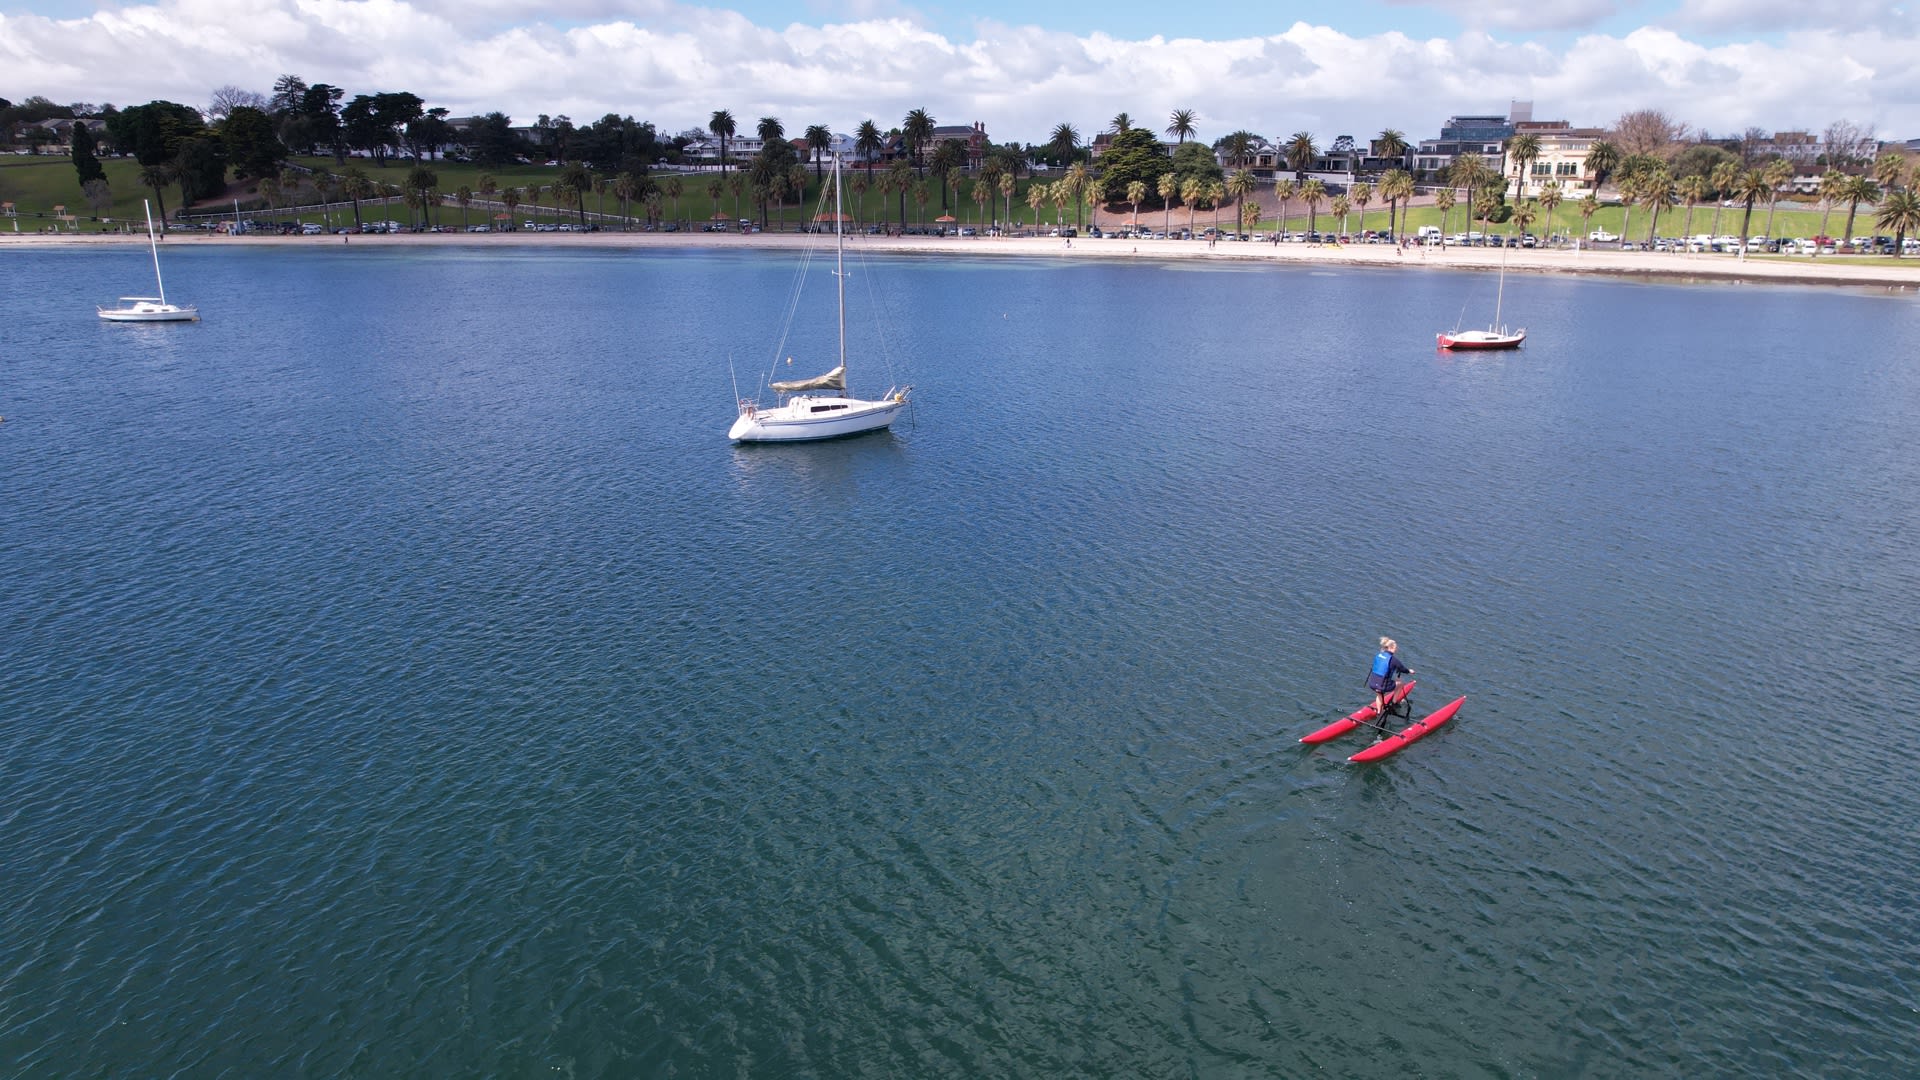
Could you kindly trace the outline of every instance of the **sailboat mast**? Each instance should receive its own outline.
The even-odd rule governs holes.
[[[834,159],[835,214],[833,223],[836,236],[836,275],[838,292],[839,322],[839,366],[845,371],[846,356],[844,247],[844,221],[842,207],[840,156],[836,152]]]
[[[1502,329],[1503,325],[1500,318],[1502,309],[1504,289],[1504,273],[1506,258],[1506,249],[1503,243],[1502,253],[1496,297],[1496,312],[1493,324],[1494,329]]]
[[[150,201],[143,199],[149,236],[151,253],[155,271],[160,303],[166,304],[164,289],[164,285],[157,256],[157,248],[151,211]]]

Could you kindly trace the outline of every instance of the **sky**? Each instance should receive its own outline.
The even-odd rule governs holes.
[[[1323,147],[1342,134],[1364,140],[1390,127],[1417,143],[1451,115],[1507,113],[1512,101],[1532,101],[1534,118],[1605,128],[1629,110],[1658,109],[1697,132],[1821,130],[1844,119],[1887,139],[1920,138],[1920,0],[1362,0],[1309,4],[1288,0],[1137,3],[1132,0],[737,0],[709,5],[658,0],[233,0],[0,0],[0,97],[126,106],[162,99],[204,108],[223,85],[267,95],[282,74],[365,94],[405,90],[458,116],[501,111],[519,125],[562,114],[582,126],[610,112],[653,123],[663,134],[705,127],[714,110],[728,109],[742,132],[773,115],[795,136],[814,123],[848,134],[867,118],[886,131],[917,107],[943,125],[983,122],[992,141],[1044,143],[1062,122],[1088,140],[1121,115],[1158,132],[1176,109],[1189,109],[1205,142],[1241,128],[1277,141],[1305,130]]]

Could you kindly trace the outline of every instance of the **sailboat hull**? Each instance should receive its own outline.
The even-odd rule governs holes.
[[[786,442],[813,441],[843,437],[887,428],[906,402],[903,396],[874,401],[837,397],[795,396],[777,407],[744,409],[730,430],[729,439],[735,442]]]
[[[104,320],[120,322],[152,322],[199,321],[197,307],[176,305],[138,298],[124,298],[135,301],[131,306],[120,308],[97,308],[99,317]]]
[[[1491,350],[1517,348],[1525,338],[1525,330],[1509,333],[1492,330],[1481,331],[1476,330],[1437,333],[1437,341],[1440,348],[1455,350]]]

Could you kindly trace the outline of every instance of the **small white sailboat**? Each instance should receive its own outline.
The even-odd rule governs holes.
[[[1499,275],[1499,284],[1496,296],[1496,308],[1493,321],[1486,330],[1456,330],[1452,332],[1439,332],[1436,336],[1439,348],[1454,350],[1491,350],[1516,348],[1525,340],[1526,330],[1522,328],[1512,332],[1501,320],[1504,289],[1505,250],[1503,246]]]
[[[756,399],[740,399],[738,416],[727,434],[732,442],[785,442],[823,440],[887,428],[907,402],[909,387],[895,387],[875,401],[847,396],[847,351],[844,249],[845,218],[842,209],[839,155],[835,155],[833,177],[835,208],[832,225],[836,241],[835,275],[837,288],[839,345],[838,364],[832,370],[810,379],[768,382],[768,388],[780,396],[777,404],[765,407]]]
[[[195,306],[179,306],[166,301],[157,252],[157,246],[149,201],[143,200],[156,279],[158,297],[120,297],[123,306],[114,308],[100,306],[97,313],[101,319],[120,322],[150,322],[199,321],[199,315]]]

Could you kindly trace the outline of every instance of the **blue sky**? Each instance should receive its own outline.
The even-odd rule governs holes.
[[[349,94],[405,89],[459,114],[500,110],[525,123],[542,113],[587,122],[610,111],[652,121],[665,132],[700,126],[719,107],[748,122],[772,114],[794,131],[816,122],[847,132],[866,118],[890,128],[910,109],[925,108],[941,123],[984,122],[995,140],[1041,142],[1063,121],[1090,137],[1121,111],[1157,129],[1174,108],[1194,109],[1205,140],[1242,128],[1274,138],[1305,130],[1324,141],[1391,128],[1428,138],[1449,114],[1504,112],[1511,100],[1532,100],[1536,117],[1604,127],[1627,111],[1654,108],[1699,131],[1816,130],[1843,119],[1900,139],[1920,136],[1920,26],[1904,7],[1881,0],[1360,0],[1347,3],[1095,3],[1090,0],[923,2],[896,0],[756,0],[695,5],[668,0],[222,0],[0,0],[0,97],[129,104],[160,98],[204,106],[222,85],[265,94],[282,73],[345,87]]]

